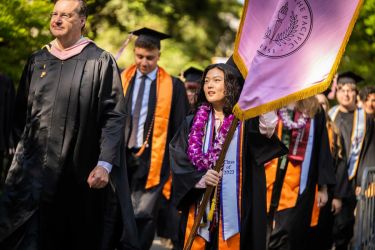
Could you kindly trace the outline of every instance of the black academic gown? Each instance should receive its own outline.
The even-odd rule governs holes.
[[[160,176],[160,183],[156,186],[147,190],[145,188],[150,166],[153,130],[148,141],[149,145],[138,159],[134,162],[130,152],[127,148],[122,152],[126,152],[126,157],[130,187],[135,215],[139,229],[142,233],[140,235],[142,244],[141,248],[147,248],[151,244],[154,237],[156,226],[155,222],[158,215],[160,205],[160,199],[165,199],[162,195],[163,187],[170,175],[169,155],[168,146],[170,141],[185,118],[189,108],[189,105],[184,86],[177,78],[172,77],[173,89],[173,93],[171,105],[171,109],[169,119],[167,139]],[[144,140],[150,127],[155,109],[156,101],[156,79],[151,85],[148,106],[148,111],[144,127]],[[133,92],[135,77],[133,77],[130,83],[125,97],[127,101],[126,108],[126,113],[131,114],[131,109]],[[124,145],[127,145],[131,134],[132,122],[131,116],[127,116],[125,123],[125,132]]]
[[[3,173],[5,176],[7,169],[7,164],[3,166],[4,160],[4,156],[9,154],[7,152],[9,148],[13,148],[14,146],[13,140],[11,132],[13,116],[14,110],[15,92],[12,80],[6,76],[0,73],[0,188],[3,181]]]
[[[375,166],[375,130],[374,117],[367,114],[366,117],[366,131],[360,154],[359,162],[357,172],[351,183],[354,188],[361,185],[361,180],[363,171],[366,166]],[[347,159],[348,159],[348,154],[350,153],[353,124],[354,114],[353,112],[344,113],[339,111],[334,122],[339,129],[341,134],[343,138],[343,142],[344,152]]]
[[[357,186],[361,186],[361,184],[363,172],[366,167],[375,166],[375,123],[374,116],[372,115],[367,114],[366,125],[366,132],[360,156],[360,160],[356,177],[356,184]]]
[[[334,185],[336,181],[333,164],[333,159],[330,152],[325,115],[323,112],[318,112],[314,117],[314,127],[310,127],[310,129],[314,129],[314,137],[311,160],[305,190],[298,196],[296,204],[293,208],[282,210],[275,213],[276,226],[270,238],[270,249],[287,249],[294,250],[307,249],[309,240],[308,237],[308,233],[310,226],[316,190],[316,185],[328,185],[328,187]]]
[[[114,249],[115,245],[120,249],[137,249],[137,237],[125,167],[120,156],[120,146],[123,141],[125,100],[123,96],[121,82],[116,62],[111,55],[91,43],[85,47],[81,53],[66,60],[62,61],[50,54],[46,48],[36,52],[30,58],[24,70],[17,98],[16,115],[16,127],[23,131],[13,162],[6,180],[5,189],[0,199],[0,239],[1,249],[14,248],[25,249]],[[103,189],[90,189],[86,181],[89,174],[99,160],[113,164],[109,184]]]
[[[269,139],[259,133],[259,123],[257,118],[245,122],[242,153],[243,152],[241,212],[241,227],[240,248],[243,250],[251,249],[256,250],[266,250],[266,185],[264,164],[274,158],[284,154],[288,151],[283,144],[274,136]],[[196,202],[202,197],[204,190],[194,188],[195,184],[202,178],[204,172],[198,171],[190,161],[187,155],[188,137],[191,124],[194,116],[189,116],[173,139],[170,144],[171,166],[174,186],[172,200],[182,212],[179,236],[179,245],[176,249],[182,249],[184,243],[187,218],[190,206]]]
[[[333,232],[334,216],[332,210],[332,200],[335,199],[345,200],[352,195],[352,189],[349,182],[345,154],[342,149],[339,145],[343,145],[343,138],[339,134],[333,133],[333,147],[331,152],[333,159],[333,165],[335,169],[336,179],[336,184],[328,188],[328,200],[327,205],[320,209],[318,224],[317,226],[311,229],[309,249],[313,249],[330,250],[333,245]]]
[[[371,116],[367,116],[366,121],[366,131],[360,154],[357,172],[354,178],[349,181],[350,189],[350,195],[344,198],[341,211],[335,218],[334,225],[334,240],[336,245],[345,248],[349,243],[354,233],[354,225],[355,221],[354,212],[356,205],[356,200],[355,191],[356,187],[361,185],[362,174],[366,166],[375,166],[375,131],[374,118]],[[344,113],[339,111],[335,120],[335,123],[343,137],[343,144],[345,156],[347,160],[350,151],[354,114],[353,112]],[[348,168],[348,164],[346,164],[346,171]]]

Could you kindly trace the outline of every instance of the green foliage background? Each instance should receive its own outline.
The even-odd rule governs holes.
[[[226,57],[232,54],[235,37],[243,5],[237,0],[161,0],[157,1],[145,0],[88,0],[89,14],[87,28],[87,36],[95,41],[98,45],[114,54],[118,51],[130,31],[146,26],[171,34],[173,38],[162,42],[162,53],[160,65],[166,68],[171,74],[177,75],[183,70],[192,65],[202,68],[209,64],[213,56]],[[38,0],[0,0],[0,71],[11,76],[15,82],[18,82],[24,64],[31,53],[41,47],[52,39],[48,31],[49,15],[53,6],[52,1]],[[365,84],[375,84],[375,27],[375,0],[366,0],[348,45],[340,66],[339,71],[352,70],[364,76],[366,80]],[[132,52],[134,43],[130,43],[117,63],[122,68],[127,67],[134,62]]]

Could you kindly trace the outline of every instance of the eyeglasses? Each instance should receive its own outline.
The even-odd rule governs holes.
[[[60,18],[64,20],[68,20],[74,16],[74,12],[70,13],[64,13],[64,12],[59,14],[58,12],[54,12],[50,13],[50,18],[52,19],[56,19],[60,17]]]
[[[355,92],[357,91],[352,89],[346,90],[342,89],[338,89],[337,92],[343,93],[347,93],[350,94]]]

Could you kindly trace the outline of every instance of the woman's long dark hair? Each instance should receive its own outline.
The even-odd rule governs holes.
[[[213,64],[206,67],[202,76],[200,88],[198,93],[197,100],[196,108],[205,103],[209,104],[206,98],[204,91],[205,78],[208,71],[214,68],[221,70],[224,74],[225,94],[223,111],[226,116],[232,113],[232,109],[237,102],[239,98],[241,91],[243,83],[242,76],[238,73],[236,69],[228,64],[219,63],[217,64]]]

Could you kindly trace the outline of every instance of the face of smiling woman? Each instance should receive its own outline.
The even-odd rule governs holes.
[[[208,102],[211,103],[215,110],[222,110],[224,105],[225,91],[225,79],[224,72],[221,70],[217,68],[213,68],[208,71],[205,77],[204,82],[203,91],[204,89],[205,96]]]

